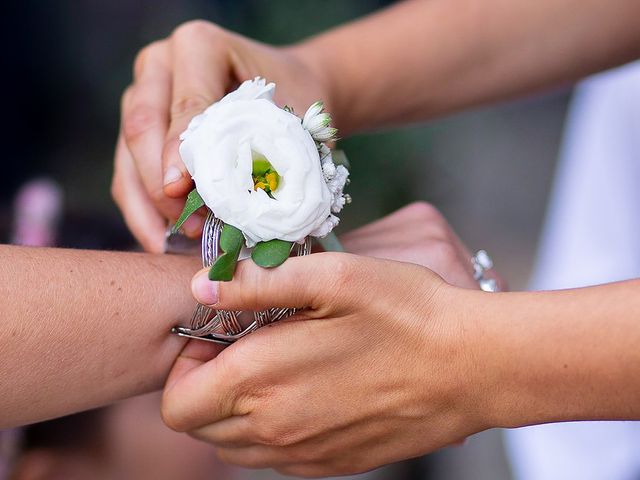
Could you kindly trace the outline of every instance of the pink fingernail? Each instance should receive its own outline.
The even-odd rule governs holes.
[[[186,220],[182,226],[183,231],[189,236],[196,236],[201,232],[204,225],[204,218],[198,214],[194,214]]]
[[[181,171],[178,167],[174,166],[169,166],[166,171],[164,177],[163,181],[165,186],[175,182],[182,179],[183,175]]]
[[[204,305],[215,305],[218,301],[218,282],[209,280],[207,271],[206,270],[196,274],[192,281],[192,294],[198,302]]]

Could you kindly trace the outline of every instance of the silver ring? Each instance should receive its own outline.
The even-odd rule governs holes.
[[[474,278],[478,283],[482,291],[489,292],[498,292],[499,288],[497,282],[494,278],[490,278],[487,274],[493,267],[493,261],[485,250],[479,250],[472,258],[471,260],[474,272]]]

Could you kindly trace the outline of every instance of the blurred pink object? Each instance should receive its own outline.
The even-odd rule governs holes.
[[[20,445],[20,430],[14,429],[15,430],[0,431],[0,480],[8,480],[10,472],[10,467],[18,452]]]
[[[61,188],[53,181],[46,179],[38,179],[26,183],[19,191],[14,204],[14,229],[12,243],[19,245],[36,246],[51,246],[55,245],[58,224],[61,215],[63,203],[63,194]]]
[[[20,245],[35,246],[51,246],[55,245],[58,224],[61,214],[63,202],[63,196],[61,188],[53,181],[46,179],[38,179],[26,183],[19,191],[14,202],[14,229],[11,243]],[[0,480],[8,478],[10,465],[19,447],[20,429],[0,431]]]

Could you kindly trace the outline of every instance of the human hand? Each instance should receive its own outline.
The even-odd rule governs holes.
[[[426,267],[437,273],[452,285],[477,289],[479,284],[474,280],[470,253],[442,215],[436,208],[426,202],[416,202],[378,220],[350,232],[340,237],[346,251],[360,255],[412,263]]]
[[[167,222],[176,220],[181,212],[186,195],[192,187],[192,181],[178,153],[179,137],[193,117],[243,81],[260,75],[278,84],[275,100],[280,105],[286,103],[302,114],[313,101],[322,99],[331,112],[331,100],[312,50],[303,46],[284,47],[276,48],[250,40],[205,21],[197,20],[180,25],[168,38],[150,44],[139,53],[135,62],[133,84],[127,88],[122,98],[121,130],[116,148],[112,195],[123,214],[127,225],[146,250],[153,252],[163,252]],[[202,230],[203,216],[195,215],[182,226],[188,236],[197,237]]]
[[[285,474],[319,476],[354,473],[410,457],[417,456],[458,441],[487,427],[482,417],[482,378],[476,362],[479,350],[467,336],[471,316],[467,297],[486,294],[450,286],[428,269],[411,264],[343,254],[323,253],[290,259],[275,270],[262,269],[249,262],[241,262],[232,283],[210,283],[204,270],[195,277],[192,287],[199,302],[223,309],[256,310],[276,305],[307,308],[294,319],[262,329],[237,342],[212,359],[219,352],[203,342],[192,342],[178,359],[166,384],[162,412],[168,426],[214,444],[222,460],[251,468],[273,467]]]

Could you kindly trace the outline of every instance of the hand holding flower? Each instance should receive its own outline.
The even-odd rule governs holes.
[[[297,47],[273,47],[259,43],[223,29],[213,23],[197,20],[180,25],[168,38],[152,43],[140,51],[134,66],[134,80],[122,97],[121,130],[116,149],[112,194],[124,216],[128,226],[147,251],[163,252],[167,222],[175,222],[180,214],[186,196],[194,185],[178,153],[179,136],[186,128],[191,119],[245,80],[261,74],[278,83],[279,92],[275,99],[279,105],[287,104],[301,112],[320,97],[331,105],[330,92],[324,87],[323,78],[312,53]],[[202,230],[202,217],[195,216],[185,224],[185,233],[196,238]]]

